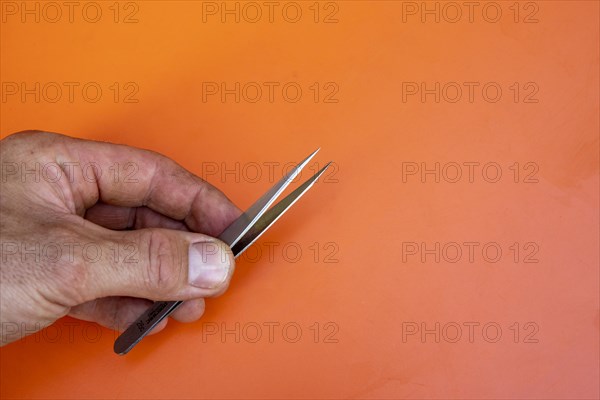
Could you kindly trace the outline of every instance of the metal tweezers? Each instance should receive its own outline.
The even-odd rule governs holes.
[[[329,166],[332,162],[328,163],[312,177],[306,181],[291,193],[271,208],[269,208],[278,197],[310,161],[319,150],[317,149],[288,173],[267,192],[260,198],[244,213],[229,225],[220,235],[219,239],[230,246],[235,257],[239,256],[253,243],[284,213],[313,185]],[[157,301],[121,334],[114,343],[114,352],[120,355],[126,354],[138,343],[159,323],[181,305],[184,301]]]

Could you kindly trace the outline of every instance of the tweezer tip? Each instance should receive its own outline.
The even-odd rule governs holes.
[[[316,154],[320,149],[321,148],[319,148],[314,151],[295,167],[294,170],[298,172],[304,168]],[[292,174],[292,179],[295,178],[295,174]]]
[[[315,174],[314,180],[316,181],[326,170],[332,163],[332,161],[330,161],[324,165],[323,168],[322,168],[316,173]]]

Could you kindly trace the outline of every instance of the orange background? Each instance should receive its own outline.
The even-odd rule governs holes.
[[[115,334],[66,317],[50,330],[1,349],[1,396],[12,398],[599,398],[599,254],[598,245],[599,3],[595,1],[550,1],[522,3],[496,2],[503,15],[493,24],[494,10],[481,1],[470,23],[466,7],[457,23],[449,5],[439,2],[440,20],[413,10],[408,2],[378,1],[320,2],[317,21],[313,2],[299,2],[303,15],[296,24],[284,20],[280,1],[270,23],[264,6],[261,20],[252,23],[249,5],[240,2],[240,23],[233,16],[205,15],[200,1],[147,1],[118,3],[116,19],[114,2],[98,2],[103,16],[94,24],[81,16],[86,2],[77,3],[71,23],[66,8],[57,23],[54,11],[39,3],[40,21],[23,12],[21,2],[4,2],[1,29],[2,137],[23,129],[42,129],[90,139],[118,142],[162,152],[223,190],[241,208],[247,207],[272,184],[265,163],[280,163],[274,170],[280,177],[284,163],[299,161],[317,147],[322,147],[313,166],[333,159],[338,167],[307,194],[247,254],[263,253],[259,261],[242,256],[228,293],[208,302],[203,320],[189,324],[170,323],[165,332],[146,339],[126,357],[111,352]],[[257,103],[248,102],[251,91],[236,104],[233,95],[203,97],[203,82],[249,83],[279,82],[272,103],[265,92]],[[9,94],[11,82],[20,85],[78,82],[72,102],[66,92],[53,104],[54,92],[24,96]],[[439,100],[407,94],[405,82],[447,85]],[[402,175],[411,164],[432,169],[437,161],[446,175]],[[494,184],[485,180],[480,171],[486,163],[499,163],[503,177]],[[296,103],[284,99],[280,88],[289,81],[302,87],[302,98]],[[102,98],[94,103],[83,97],[81,87],[90,81],[102,87]],[[481,250],[485,243],[494,243],[503,250],[499,262],[486,261]],[[440,249],[440,261],[428,253],[407,254],[411,242]],[[503,90],[498,102],[484,99],[481,89],[489,81]],[[453,163],[462,165],[462,179],[451,184]],[[464,242],[480,242],[470,263]],[[448,101],[455,97],[450,81],[465,89],[457,102]],[[301,337],[293,344],[294,328],[283,334],[283,326],[301,327]],[[251,171],[248,163],[259,163],[262,175],[256,181]],[[464,82],[478,82],[471,103]],[[471,183],[465,162],[479,162]],[[464,252],[457,262],[451,262],[455,248],[457,242]],[[219,173],[239,163],[239,176]],[[240,341],[220,327],[235,331],[238,322]],[[218,166],[219,172],[207,176],[207,165]],[[272,259],[265,243],[277,243]],[[123,101],[135,87],[134,104]],[[337,87],[333,104],[323,101]],[[268,323],[277,324],[270,343]],[[319,99],[314,100],[314,82],[320,86]],[[253,344],[258,324],[263,336]],[[303,253],[297,262],[292,262],[298,247]],[[209,335],[205,329],[218,327],[219,333]],[[468,323],[476,324],[470,341]],[[453,342],[458,325],[462,337]],[[117,81],[119,96],[110,87]]]

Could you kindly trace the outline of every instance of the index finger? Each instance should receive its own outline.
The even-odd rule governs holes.
[[[57,162],[61,158],[74,161],[80,168],[73,168],[70,183],[73,190],[85,205],[93,205],[99,200],[112,205],[132,207],[147,206],[155,211],[174,219],[184,221],[191,230],[215,236],[222,232],[241,212],[222,192],[207,182],[191,173],[171,159],[156,152],[116,144],[84,140],[58,135],[58,143]],[[88,179],[84,174],[90,175],[91,170],[96,179]],[[93,166],[85,171],[82,166]]]

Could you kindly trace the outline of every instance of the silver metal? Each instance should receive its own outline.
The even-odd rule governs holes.
[[[325,171],[332,162],[328,162],[322,169],[270,209],[264,213],[254,225],[247,232],[232,248],[232,252],[236,256],[242,253],[251,245],[297,201],[318,179]]]
[[[232,248],[241,238],[256,222],[260,217],[296,177],[320,149],[317,149],[304,160],[289,172],[267,192],[260,198],[243,214],[239,217],[224,230],[218,238]]]
[[[317,149],[287,174],[259,199],[243,214],[228,226],[218,238],[230,246],[235,257],[239,256],[253,243],[311,187],[330,165],[330,163],[326,164],[322,169],[274,206],[267,211],[269,207],[310,161],[319,150]],[[159,323],[181,305],[184,301],[157,301],[119,336],[113,345],[115,353],[122,355],[127,353]]]

